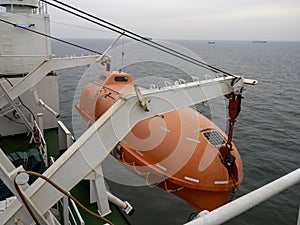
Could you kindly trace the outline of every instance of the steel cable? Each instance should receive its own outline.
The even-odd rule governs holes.
[[[95,16],[88,13],[84,11],[57,0],[51,0],[57,3],[76,11],[76,12],[67,9],[50,2],[46,0],[39,0],[59,9],[81,18],[98,25],[106,28],[117,33],[122,34],[127,37],[159,50],[166,53],[191,63],[209,70],[216,73],[221,73],[225,76],[237,77],[237,76],[222,70],[203,62],[184,54],[173,49],[153,41],[138,34],[130,31],[114,24]],[[95,21],[89,18],[97,19],[96,20],[102,22],[100,23]],[[83,14],[81,15],[75,12]]]

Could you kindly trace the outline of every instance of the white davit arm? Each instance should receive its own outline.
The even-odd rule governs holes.
[[[45,60],[22,79],[15,85],[7,91],[10,98],[13,100],[27,91],[31,88],[37,85],[46,75],[52,71],[56,71],[56,70],[74,67],[80,66],[89,65],[95,62],[99,57],[99,55],[92,56],[73,57],[67,58],[59,58],[47,59]],[[5,96],[0,96],[0,109],[4,107],[8,102]]]

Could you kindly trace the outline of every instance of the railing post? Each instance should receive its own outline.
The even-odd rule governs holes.
[[[75,203],[72,199],[70,199],[71,205],[72,205],[75,212],[77,216],[80,223],[80,225],[85,225],[85,222],[82,217]]]
[[[44,126],[43,117],[43,113],[39,113],[37,114],[38,120],[38,125],[40,129],[42,135],[44,136]]]
[[[74,138],[72,134],[64,124],[62,121],[58,121],[58,125],[59,139],[59,150],[65,150],[69,148],[74,142]]]
[[[64,224],[69,224],[69,203],[68,198],[67,196],[63,196],[63,218]]]
[[[299,206],[298,219],[297,225],[300,225],[300,206]]]

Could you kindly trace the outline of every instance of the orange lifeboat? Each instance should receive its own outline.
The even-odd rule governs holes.
[[[175,111],[161,115],[139,122],[123,140],[119,144],[112,153],[119,161],[123,162],[125,166],[134,172],[144,177],[148,183],[154,184],[178,196],[188,202],[192,207],[198,211],[205,210],[212,210],[226,203],[234,189],[241,184],[243,175],[242,163],[238,151],[233,144],[231,154],[235,159],[231,167],[226,167],[222,160],[222,149],[225,145],[227,140],[226,134],[211,121],[197,111],[192,108],[185,108],[180,110]],[[84,119],[88,122],[97,120],[114,102],[119,95],[134,92],[134,82],[131,76],[125,73],[111,72],[104,71],[97,80],[89,84],[83,88],[80,103],[76,107]]]

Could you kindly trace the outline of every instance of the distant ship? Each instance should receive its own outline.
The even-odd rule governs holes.
[[[265,40],[253,40],[253,43],[267,43],[267,41]]]
[[[208,41],[208,44],[215,44],[215,41]]]

